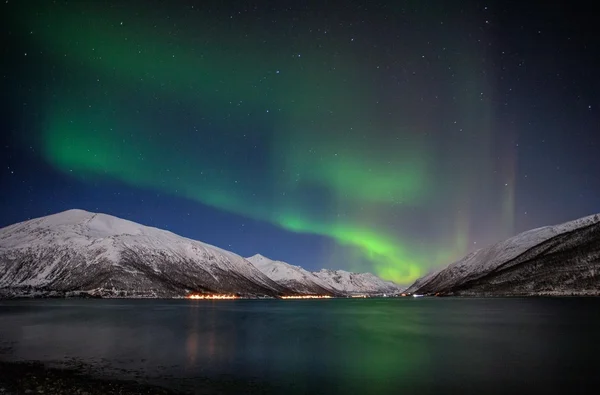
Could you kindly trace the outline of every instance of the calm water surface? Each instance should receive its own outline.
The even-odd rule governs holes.
[[[0,301],[0,359],[39,360],[54,364],[75,359],[92,367],[96,374],[128,378],[142,376],[153,382],[194,393],[327,393],[372,394],[401,393],[594,393],[600,383],[600,299],[401,299],[333,300],[240,300],[236,301],[66,300]]]

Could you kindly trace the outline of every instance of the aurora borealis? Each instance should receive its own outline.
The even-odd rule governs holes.
[[[479,247],[529,228],[566,220],[598,210],[597,149],[599,125],[597,83],[584,78],[594,70],[591,58],[575,65],[565,53],[580,51],[584,34],[572,27],[561,36],[545,30],[559,11],[547,10],[516,24],[512,12],[498,5],[405,2],[320,4],[220,2],[98,1],[72,2],[28,2],[2,4],[7,19],[4,33],[11,43],[4,51],[5,112],[1,187],[4,192],[1,225],[73,207],[105,212],[202,240],[247,256],[257,252],[311,269],[324,267],[373,272],[389,280],[406,283]],[[577,67],[578,77],[567,78]],[[537,51],[523,50],[531,44]]]

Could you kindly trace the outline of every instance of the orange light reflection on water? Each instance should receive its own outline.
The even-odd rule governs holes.
[[[205,299],[213,300],[234,299],[238,299],[239,297],[235,295],[227,295],[215,294],[211,295],[207,294],[192,294],[187,296],[188,299],[200,300]]]
[[[327,299],[332,298],[332,296],[326,295],[297,295],[293,296],[283,296],[280,298],[285,299]]]

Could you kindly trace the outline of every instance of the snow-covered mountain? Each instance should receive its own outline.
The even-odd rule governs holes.
[[[119,295],[158,296],[173,296],[184,295],[188,292],[229,293],[258,296],[263,295],[274,296],[290,292],[263,274],[243,258],[235,254],[201,242],[182,237],[170,232],[142,225],[112,216],[79,210],[69,210],[61,213],[19,223],[0,229],[0,287],[20,288],[27,287],[49,291],[108,290]]]
[[[341,294],[335,288],[331,287],[325,282],[312,273],[298,266],[294,266],[284,262],[272,260],[259,254],[257,254],[246,259],[272,280],[289,289],[301,294],[324,295],[331,295],[335,296]]]
[[[314,272],[313,274],[333,289],[345,294],[394,294],[402,291],[401,287],[392,282],[385,281],[378,277],[370,273],[354,273],[341,270],[333,270],[323,269],[318,272]]]
[[[559,225],[543,227],[525,232],[489,247],[478,250],[443,269],[421,278],[408,288],[407,292],[422,294],[471,295],[589,295],[600,294],[600,215],[593,215]]]

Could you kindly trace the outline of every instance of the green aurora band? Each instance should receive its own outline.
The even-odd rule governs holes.
[[[277,42],[261,46],[261,32],[245,32],[206,20],[206,35],[183,28],[171,35],[172,26],[156,25],[150,16],[131,18],[128,13],[89,11],[74,14],[55,7],[23,21],[31,32],[32,42],[45,50],[45,55],[64,65],[69,83],[46,100],[40,141],[43,154],[57,169],[85,180],[105,177],[138,187],[163,191],[246,217],[269,222],[289,231],[325,236],[335,240],[343,251],[344,268],[363,269],[358,262],[367,262],[379,276],[400,283],[410,283],[431,267],[450,261],[466,251],[468,240],[468,201],[456,198],[457,218],[440,221],[440,227],[451,230],[455,237],[446,243],[433,245],[402,237],[402,214],[423,209],[436,193],[435,151],[426,137],[427,133],[415,132],[415,127],[428,131],[427,116],[415,118],[409,108],[381,109],[378,102],[366,98],[378,97],[357,52],[346,51],[344,55],[330,56],[318,46]],[[468,177],[454,180],[462,186],[470,181]],[[227,143],[248,138],[243,146]],[[208,32],[221,31],[218,42]],[[483,124],[477,119],[471,122],[476,126]],[[332,255],[331,264],[340,261]]]

